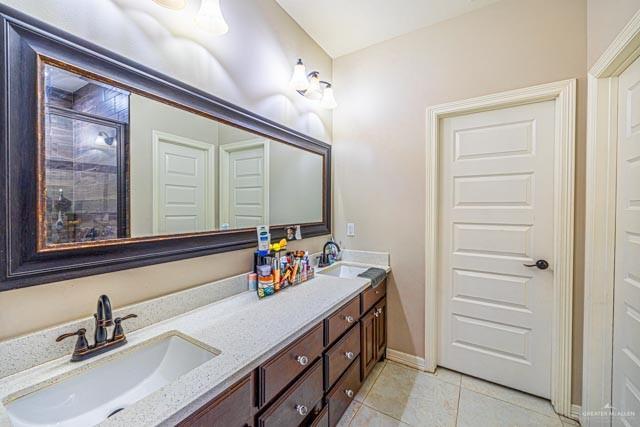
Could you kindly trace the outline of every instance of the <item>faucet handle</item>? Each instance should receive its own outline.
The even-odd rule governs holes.
[[[114,320],[115,327],[114,328],[113,332],[112,341],[114,341],[120,339],[124,339],[124,331],[121,325],[122,321],[139,317],[135,314],[130,314],[128,315],[123,317],[119,317]]]
[[[85,336],[86,332],[86,328],[82,328],[77,331],[73,333],[69,333],[61,335],[56,338],[56,342],[60,342],[65,339],[75,336],[78,336],[78,338],[75,345],[74,354],[88,350],[88,344],[87,340]]]

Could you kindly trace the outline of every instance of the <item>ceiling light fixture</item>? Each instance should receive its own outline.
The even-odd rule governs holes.
[[[223,15],[220,6],[220,0],[202,0],[201,6],[196,18],[196,24],[203,29],[215,35],[222,35],[228,32],[229,28]]]
[[[187,0],[152,0],[156,3],[164,7],[174,10],[180,10],[185,8]]]
[[[326,81],[320,80],[320,73],[317,71],[312,71],[307,74],[305,65],[300,58],[294,66],[293,73],[290,82],[290,87],[307,98],[316,101],[320,101],[320,104],[323,108],[331,110],[336,108],[338,104],[335,99],[332,84]]]

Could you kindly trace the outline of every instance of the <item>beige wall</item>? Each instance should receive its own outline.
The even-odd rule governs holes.
[[[331,59],[274,1],[256,0],[237,0],[223,2],[224,12],[230,27],[230,32],[219,38],[193,29],[193,13],[200,3],[190,0],[188,10],[177,13],[159,7],[149,0],[0,0],[1,2],[156,69],[309,135],[330,142],[332,131],[331,114],[287,88],[292,68],[298,55],[331,81]],[[95,309],[95,302],[101,293],[108,293],[116,307],[143,300],[250,270],[252,262],[251,251],[246,250],[183,261],[0,293],[0,340],[92,314]],[[320,250],[324,239],[317,238],[296,243],[293,247],[303,247],[313,251]]]
[[[502,91],[571,78],[578,78],[577,203],[575,283],[574,356],[574,401],[580,401],[582,315],[585,139],[586,4],[585,0],[505,0],[474,12],[397,38],[334,60],[334,81],[340,105],[334,114],[335,187],[334,191],[335,233],[347,248],[390,251],[393,270],[389,295],[389,348],[424,357],[424,316],[425,148],[426,108],[432,105]],[[356,222],[357,237],[346,237],[346,222]]]
[[[597,60],[611,43],[632,17],[640,8],[640,0],[588,0],[587,23],[588,21],[588,66],[591,67]]]

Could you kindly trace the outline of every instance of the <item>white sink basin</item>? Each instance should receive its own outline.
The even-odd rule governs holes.
[[[342,278],[355,278],[361,273],[367,270],[369,267],[363,267],[341,264],[339,264],[334,266],[326,268],[326,269],[319,272],[318,274],[322,274]]]
[[[56,425],[61,427],[74,426],[93,426],[105,420],[111,415],[145,397],[220,354],[217,350],[193,343],[175,331],[137,346],[111,359],[96,362],[96,366],[52,385],[41,388],[6,404],[11,422],[16,427]]]

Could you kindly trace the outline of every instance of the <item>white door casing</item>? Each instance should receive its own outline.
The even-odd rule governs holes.
[[[612,405],[613,411],[612,422],[613,426],[640,426],[640,59],[638,59],[619,76],[618,117],[618,139],[617,198],[615,268],[612,391]]]
[[[583,426],[607,426],[611,424],[611,417],[595,416],[606,412],[612,400],[614,291],[616,255],[616,217],[618,161],[618,79],[625,69],[640,57],[640,10],[629,21],[589,71],[588,82],[586,196],[584,314],[584,325],[582,402],[580,421]]]
[[[153,196],[153,234],[174,234],[190,232],[200,232],[213,230],[214,223],[213,216],[215,209],[213,191],[215,187],[214,175],[215,155],[215,145],[179,136],[153,130],[152,141]]]
[[[441,121],[439,244],[439,323],[438,365],[550,399],[552,307],[553,303],[553,265],[547,270],[524,267],[542,259],[553,260],[553,171],[555,116],[553,100],[446,118]]]
[[[571,415],[571,350],[573,271],[573,229],[575,125],[576,80],[568,80],[542,85],[431,107],[427,111],[426,190],[425,276],[426,280],[425,305],[425,370],[434,371],[438,362],[438,317],[438,300],[440,223],[439,216],[440,166],[440,137],[442,120],[449,117],[548,101],[553,101],[555,118],[553,152],[553,188],[548,190],[553,198],[553,248],[552,259],[547,259],[553,267],[553,305],[551,319],[551,346],[550,397],[556,412],[567,416]]]
[[[252,140],[226,144],[220,146],[220,180],[221,184],[220,199],[220,229],[252,228],[262,224],[269,224],[269,140],[260,138]]]

